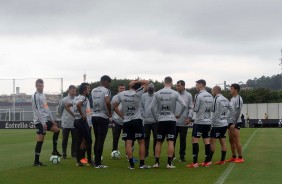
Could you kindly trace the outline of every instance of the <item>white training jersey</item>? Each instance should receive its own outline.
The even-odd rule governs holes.
[[[196,112],[196,116],[194,124],[198,124],[211,125],[212,122],[211,117],[212,107],[213,103],[213,99],[212,95],[205,90],[201,90],[195,97],[194,113],[195,112]]]
[[[98,117],[107,118],[105,119],[109,118],[108,115],[108,111],[106,106],[105,97],[110,97],[110,91],[106,88],[102,86],[100,86],[98,87],[93,89],[91,93],[92,100],[93,106],[93,116]]]
[[[162,89],[155,93],[155,95],[151,104],[151,110],[153,114],[155,119],[158,119],[158,122],[165,121],[177,121],[176,117],[174,116],[179,115],[181,116],[184,112],[186,107],[186,103],[184,101],[181,97],[179,93],[175,91],[168,87],[166,87]],[[181,107],[179,114],[175,114],[176,109],[177,101],[180,103]],[[156,107],[156,111],[155,113],[155,109]]]
[[[117,102],[122,104],[121,112],[125,113],[124,114],[124,118],[123,122],[128,122],[135,119],[142,119],[141,113],[140,110],[140,105],[141,97],[144,92],[144,87],[142,87],[137,90],[136,91],[132,90],[123,91],[117,95]]]
[[[240,117],[243,104],[243,100],[240,95],[238,95],[236,96],[231,98],[230,102],[235,111],[235,115],[234,116],[232,119],[233,122],[231,123],[241,123],[242,121]]]

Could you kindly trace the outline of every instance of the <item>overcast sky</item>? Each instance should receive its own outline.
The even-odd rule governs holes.
[[[228,83],[243,81],[264,75],[269,76],[280,73],[279,58],[281,57],[282,39],[281,11],[282,1],[278,0],[259,1],[255,0],[215,0],[211,1],[195,0],[152,0],[148,1],[122,0],[59,0],[54,1],[24,0],[0,0],[0,79],[43,78],[64,78],[64,90],[71,84],[79,85],[82,81],[84,72],[86,73],[88,82],[98,81],[102,75],[106,74],[113,78],[127,78],[134,79],[138,77],[162,81],[165,76],[171,76],[176,81],[182,79],[187,83],[186,87],[191,87],[195,85],[195,80],[204,78],[209,86],[223,83],[224,79]],[[21,87],[21,92],[34,92],[34,80],[28,80],[29,85],[19,80],[15,85]],[[0,80],[1,87],[0,94],[12,92],[12,81]],[[51,83],[45,85],[45,91],[55,92],[59,90],[60,84]]]

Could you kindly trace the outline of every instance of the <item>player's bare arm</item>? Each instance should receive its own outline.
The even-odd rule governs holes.
[[[66,104],[65,107],[66,111],[74,117],[75,117],[74,113],[72,112],[70,108],[74,105],[70,104]]]
[[[118,107],[119,105],[119,103],[118,102],[114,102],[113,107],[114,105],[114,110],[118,115],[119,116],[123,119],[124,119],[124,115],[123,112],[120,111]]]

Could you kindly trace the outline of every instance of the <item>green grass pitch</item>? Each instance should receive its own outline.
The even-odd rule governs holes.
[[[246,128],[241,130],[241,141],[244,148],[244,157],[246,162],[242,164],[233,164],[228,163],[220,166],[214,165],[208,168],[201,167],[192,169],[185,168],[185,165],[192,162],[191,139],[191,128],[188,133],[187,142],[186,163],[180,163],[177,158],[173,163],[177,168],[173,170],[169,170],[165,168],[167,159],[166,150],[166,142],[164,142],[161,159],[161,168],[157,169],[141,170],[138,169],[132,170],[127,169],[128,163],[125,157],[123,140],[119,144],[119,150],[123,156],[118,160],[112,160],[110,156],[112,143],[112,133],[110,128],[105,143],[103,158],[103,164],[108,165],[109,169],[96,169],[92,167],[75,167],[75,159],[69,158],[65,160],[63,158],[60,164],[53,164],[49,162],[52,145],[51,141],[52,135],[49,131],[44,142],[41,157],[41,161],[49,166],[45,167],[36,167],[32,166],[34,157],[35,135],[35,130],[0,130],[0,184],[12,183],[15,184],[20,183],[24,184],[29,183],[48,183],[52,184],[59,183],[137,183],[212,183],[220,182],[229,183],[263,183],[282,183],[282,177],[281,171],[282,167],[281,155],[282,151],[282,129],[278,128],[270,128],[254,129]],[[201,140],[200,145],[199,161],[204,161],[204,148]],[[212,161],[218,161],[220,157],[220,148],[218,143],[216,152]],[[151,149],[150,155],[145,164],[153,165],[154,161]],[[135,147],[134,155],[138,158],[138,143]],[[178,152],[179,148],[179,144],[176,145],[176,156],[179,158]],[[59,145],[59,149],[61,152],[61,136],[60,134]],[[227,155],[228,159],[231,155],[229,148]],[[69,140],[68,155],[70,155],[70,142]]]

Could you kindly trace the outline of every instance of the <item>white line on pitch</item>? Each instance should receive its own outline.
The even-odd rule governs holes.
[[[226,179],[229,175],[235,166],[235,163],[231,163],[225,170],[218,179],[215,183],[216,184],[222,184],[224,183]],[[245,151],[251,141],[255,135],[256,133],[259,129],[256,129],[252,134],[244,145],[243,148],[243,152]]]

